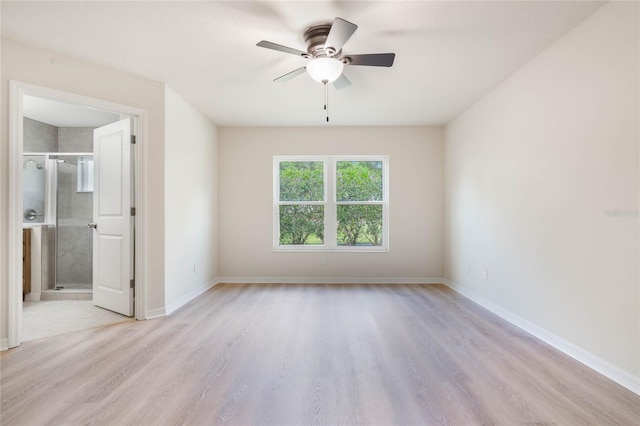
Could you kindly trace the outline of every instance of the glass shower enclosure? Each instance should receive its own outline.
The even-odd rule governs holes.
[[[24,154],[23,187],[23,222],[26,227],[41,227],[41,256],[42,290],[88,291],[92,290],[92,252],[93,236],[92,229],[86,225],[93,220],[93,159],[91,154],[63,153],[46,153],[41,155],[31,154]]]

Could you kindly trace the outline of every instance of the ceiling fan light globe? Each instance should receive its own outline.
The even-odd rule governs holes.
[[[321,83],[327,82],[328,83],[335,81],[342,73],[344,66],[342,62],[334,58],[316,58],[309,62],[306,67],[309,76],[314,80]]]

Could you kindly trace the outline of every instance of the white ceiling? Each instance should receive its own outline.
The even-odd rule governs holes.
[[[2,36],[36,46],[71,55],[167,83],[215,123],[222,126],[304,126],[324,124],[322,85],[313,81],[305,74],[285,83],[272,82],[274,78],[305,65],[306,60],[295,56],[254,46],[262,39],[304,50],[303,31],[311,24],[340,17],[356,24],[360,27],[344,47],[345,54],[396,52],[396,59],[392,68],[346,66],[345,73],[353,84],[342,91],[330,91],[331,125],[441,125],[450,121],[558,38],[566,33],[605,3],[590,1],[351,1],[251,1],[168,1],[119,1],[47,2],[1,1]]]
[[[119,120],[120,116],[114,113],[93,108],[30,96],[24,96],[23,101],[23,116],[60,128],[73,127],[85,127],[96,128]]]

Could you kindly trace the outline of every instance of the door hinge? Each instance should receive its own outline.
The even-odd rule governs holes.
[[[135,281],[136,280],[132,279],[130,281],[130,288],[135,288]]]
[[[131,216],[135,216],[136,214],[136,209],[135,207],[131,207],[130,210],[130,214]]]
[[[136,144],[136,137],[135,135],[131,135],[131,144]]]

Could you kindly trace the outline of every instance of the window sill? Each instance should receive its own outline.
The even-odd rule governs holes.
[[[273,247],[273,253],[302,253],[311,252],[318,253],[316,252],[333,253],[384,253],[390,251],[388,247],[372,247],[368,246],[358,247],[336,247],[330,248],[322,246],[314,247],[297,247],[288,246],[284,247]]]

